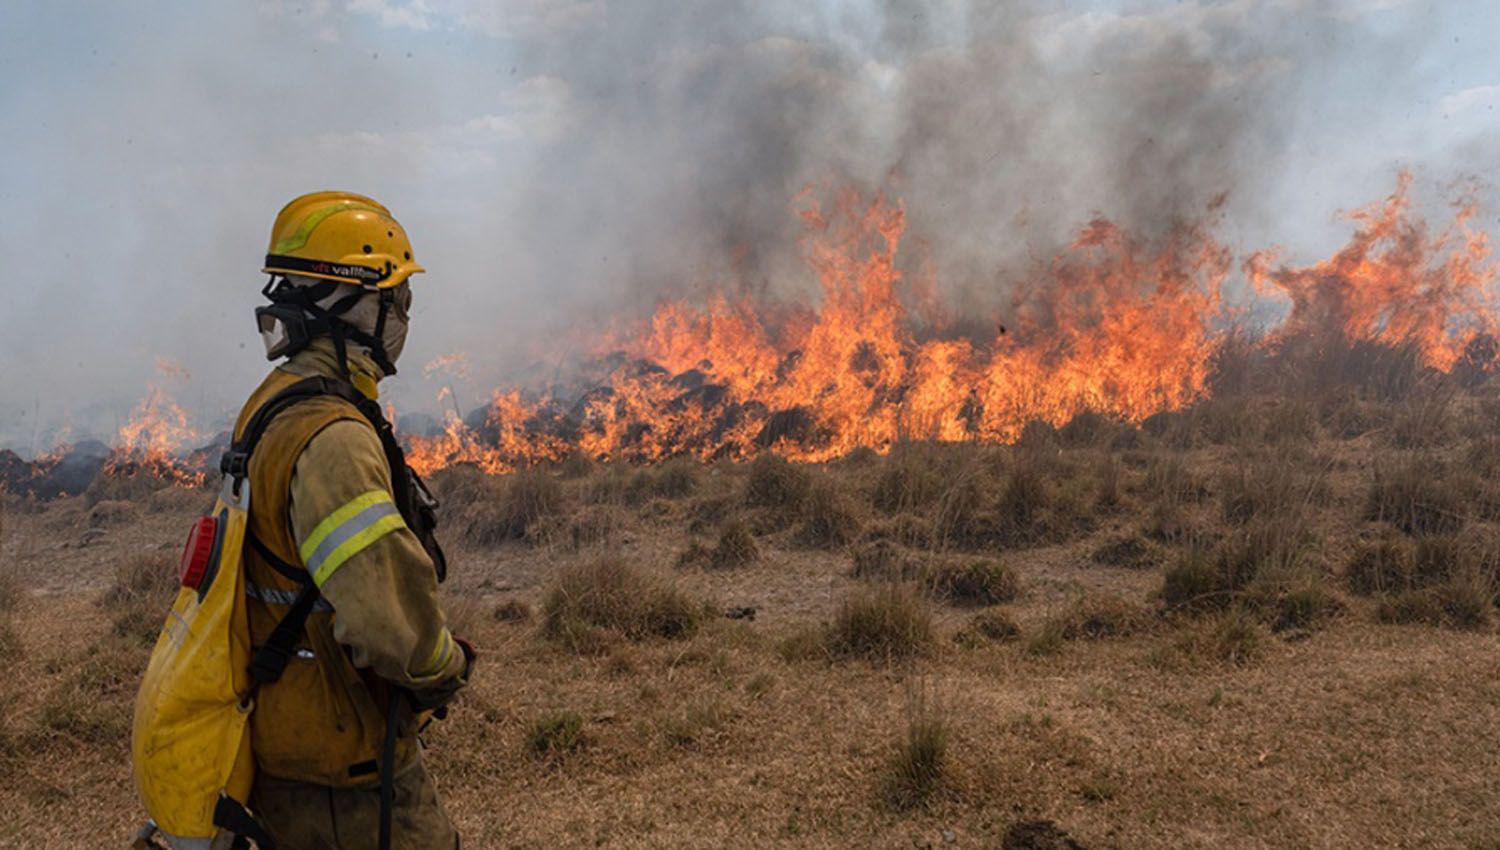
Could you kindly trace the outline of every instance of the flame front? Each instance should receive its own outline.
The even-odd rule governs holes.
[[[411,465],[424,473],[462,462],[496,473],[578,452],[597,458],[647,462],[681,454],[705,458],[741,458],[769,450],[803,462],[828,460],[862,447],[883,451],[900,440],[1011,442],[1034,420],[1060,426],[1086,410],[1136,423],[1158,412],[1182,409],[1210,394],[1217,354],[1235,328],[1224,297],[1234,257],[1203,225],[1185,225],[1149,242],[1100,217],[1081,228],[1068,246],[1013,287],[1006,308],[982,321],[947,322],[930,273],[906,282],[897,262],[907,218],[900,202],[845,193],[828,208],[800,200],[804,254],[822,292],[815,308],[720,294],[702,304],[667,301],[633,331],[600,336],[595,364],[614,364],[582,393],[564,398],[503,388],[493,392],[481,425],[463,416],[452,383],[469,378],[470,358],[456,353],[427,363],[426,376],[441,376],[445,422],[436,436],[406,435]],[[1478,364],[1487,376],[1497,363],[1496,268],[1473,201],[1462,201],[1449,225],[1433,232],[1409,200],[1411,178],[1403,173],[1389,198],[1348,215],[1355,228],[1349,243],[1328,259],[1300,269],[1280,263],[1277,251],[1254,252],[1240,266],[1255,295],[1285,304],[1286,318],[1258,339],[1264,348],[1299,339],[1361,341],[1413,347],[1424,366],[1441,373]],[[161,362],[162,376],[121,429],[106,471],[198,484],[207,459],[186,457],[202,437],[163,386],[181,371]]]
[[[895,261],[906,224],[903,206],[879,197],[867,203],[850,192],[826,210],[812,203],[799,210],[806,227],[803,249],[823,295],[815,310],[718,295],[701,307],[680,301],[663,303],[638,332],[608,339],[599,352],[626,355],[606,379],[573,403],[507,389],[496,393],[485,427],[472,430],[453,413],[442,437],[413,437],[412,461],[422,471],[466,461],[495,472],[580,451],[597,458],[649,461],[677,454],[738,458],[769,450],[803,461],[830,460],[860,446],[882,451],[900,440],[1011,442],[1033,420],[1060,426],[1085,410],[1132,421],[1190,405],[1208,394],[1215,356],[1232,328],[1222,296],[1234,259],[1202,226],[1184,225],[1149,245],[1105,218],[1089,222],[1067,248],[1030,276],[1011,299],[1008,326],[991,317],[992,333],[957,333],[912,314],[907,302],[919,302],[922,317],[944,313],[930,302],[931,285],[907,286]],[[1242,267],[1259,296],[1289,301],[1286,320],[1261,339],[1263,346],[1314,331],[1387,344],[1414,344],[1426,366],[1446,372],[1484,340],[1492,360],[1495,336],[1494,267],[1472,203],[1461,204],[1451,225],[1434,236],[1413,209],[1405,173],[1390,198],[1351,214],[1355,235],[1334,257],[1304,269],[1276,266],[1276,252],[1255,252]]]

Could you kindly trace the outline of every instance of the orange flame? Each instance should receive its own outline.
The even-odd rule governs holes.
[[[103,473],[113,475],[148,475],[170,482],[190,486],[203,484],[204,472],[192,468],[180,458],[184,451],[202,442],[202,435],[191,425],[187,413],[171,398],[161,381],[149,386],[147,395],[135,407],[127,423],[119,429],[116,447],[106,463]],[[185,380],[188,374],[182,367],[158,357],[156,367],[161,379]]]

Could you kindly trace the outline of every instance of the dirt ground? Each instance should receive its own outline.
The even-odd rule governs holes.
[[[795,648],[839,620],[844,599],[870,582],[851,576],[851,553],[867,545],[890,514],[870,506],[891,458],[867,458],[808,471],[849,506],[847,540],[808,544],[805,513],[745,505],[752,469],[728,465],[678,470],[693,483],[658,491],[618,470],[552,471],[556,491],[537,517],[509,515],[515,481],[487,480],[458,501],[459,520],[449,524],[452,578],[445,589],[453,627],[481,648],[480,670],[449,718],[426,734],[427,757],[467,847],[1063,847],[1023,840],[1016,824],[1048,820],[1083,847],[1500,847],[1500,646],[1488,608],[1461,624],[1379,614],[1388,598],[1351,593],[1345,574],[1353,550],[1376,535],[1404,535],[1368,518],[1367,496],[1383,458],[1419,456],[1377,434],[1348,440],[1278,443],[1265,433],[1176,451],[1196,481],[1175,520],[1195,531],[1154,541],[1143,529],[1159,523],[1163,448],[1116,439],[1109,448],[1046,447],[1049,475],[1027,537],[911,548],[997,558],[1020,588],[1011,601],[931,598],[932,638],[909,653],[864,654]],[[170,566],[204,492],[148,491],[129,501],[69,497],[42,507],[12,498],[3,517],[0,550],[9,584],[0,697],[0,847],[122,848],[141,819],[128,768],[129,709],[152,626],[120,622],[124,606],[164,607],[120,592],[120,564],[145,558]],[[1164,572],[1196,550],[1233,539],[1234,469],[1261,470],[1278,458],[1312,479],[1305,500],[1260,507],[1289,537],[1310,520],[1316,531],[1299,562],[1331,599],[1326,614],[1285,627],[1261,601],[1188,614],[1163,602]],[[613,635],[585,652],[548,636],[548,591],[561,570],[613,556],[665,576],[711,610],[697,630],[676,639]],[[941,768],[916,801],[895,805],[887,791],[913,722],[926,717],[945,731]],[[676,565],[693,540],[711,547],[729,522],[749,523],[759,555],[743,566]],[[1129,611],[1109,627],[1068,631],[1057,625],[1087,600],[1111,600]],[[1010,506],[1019,450],[983,460],[998,482],[982,498]],[[1000,610],[1016,622],[1019,638],[965,639],[975,618]],[[1112,565],[1094,556],[1106,542],[1144,540],[1152,562]],[[1464,474],[1480,433],[1422,451]],[[1466,510],[1458,535],[1487,530],[1481,510]],[[941,519],[953,500],[938,495],[923,510]],[[1072,478],[1087,474],[1089,496],[1069,496]],[[560,745],[537,730],[569,727]],[[1097,471],[1116,462],[1122,484]],[[754,618],[724,616],[751,607]]]

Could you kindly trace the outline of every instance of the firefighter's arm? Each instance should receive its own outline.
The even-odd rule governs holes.
[[[296,461],[291,487],[291,524],[303,563],[334,610],[334,637],[351,650],[355,666],[371,668],[378,676],[418,694],[423,703],[441,703],[466,682],[469,658],[450,633],[437,598],[436,576],[428,555],[400,516],[392,497],[390,476],[379,440],[365,423],[345,419],[329,425],[313,438]]]

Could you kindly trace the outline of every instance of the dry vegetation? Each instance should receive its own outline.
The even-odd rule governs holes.
[[[1134,427],[1089,414],[1057,429],[1035,425],[1012,447],[906,444],[809,468],[768,456],[744,463],[677,460],[645,469],[581,458],[496,479],[459,467],[433,477],[446,508],[453,619],[481,648],[485,667],[450,719],[429,734],[434,770],[469,846],[960,846],[964,847],[1495,846],[1500,839],[1500,642],[1495,631],[1500,542],[1500,400],[1491,388],[1428,387],[1397,351],[1350,351],[1271,397],[1241,390]],[[118,846],[137,815],[126,777],[128,718],[134,684],[170,595],[178,538],[204,494],[138,493],[117,483],[43,507],[8,498],[0,527],[0,643],[9,673],[0,692],[0,846]]]

